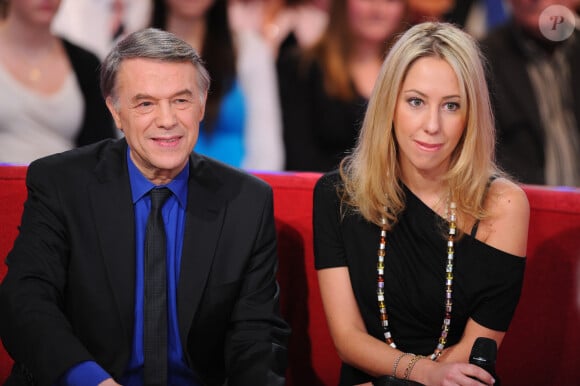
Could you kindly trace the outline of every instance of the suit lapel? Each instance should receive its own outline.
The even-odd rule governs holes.
[[[134,315],[135,275],[135,245],[134,214],[132,202],[130,185],[126,161],[126,140],[121,140],[106,150],[96,169],[97,180],[89,190],[93,213],[96,223],[96,230],[102,250],[103,259],[108,275],[107,279],[110,286],[126,338],[132,341]]]
[[[135,277],[135,237],[134,214],[131,196],[131,191],[126,162],[126,140],[121,140],[106,150],[95,171],[97,178],[89,190],[91,206],[95,220],[97,237],[101,246],[104,263],[108,275],[107,279],[110,286],[126,338],[131,342],[134,319]],[[227,200],[220,193],[223,183],[204,159],[194,154],[190,160],[190,172],[185,227],[177,301],[180,336],[184,349],[190,327],[200,303],[208,278],[225,215]]]
[[[191,159],[187,207],[180,275],[178,287],[178,314],[180,335],[183,347],[187,347],[186,343],[188,334],[195,314],[199,306],[206,284],[214,257],[226,210],[226,200],[218,193],[222,184],[218,177],[214,175],[207,163],[200,159],[194,154]]]

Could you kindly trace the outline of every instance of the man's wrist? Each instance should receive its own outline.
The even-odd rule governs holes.
[[[105,380],[112,377],[103,368],[93,361],[85,361],[79,363],[71,368],[59,379],[58,386],[75,386],[98,385]]]

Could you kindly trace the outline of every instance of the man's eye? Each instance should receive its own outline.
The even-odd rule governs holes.
[[[142,101],[135,105],[134,109],[139,112],[142,113],[147,113],[152,111],[154,107],[154,105],[152,102],[148,101]]]
[[[191,104],[191,100],[186,98],[177,98],[179,99],[175,99],[173,103],[177,108],[182,109],[188,108]]]

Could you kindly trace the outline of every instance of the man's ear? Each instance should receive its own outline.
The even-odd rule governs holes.
[[[105,101],[106,105],[110,112],[116,125],[119,130],[123,131],[122,125],[121,124],[121,120],[118,112],[111,96],[108,96]]]
[[[208,92],[206,91],[201,104],[200,105],[200,117],[199,122],[200,122],[204,119],[205,113],[205,109],[207,101]]]

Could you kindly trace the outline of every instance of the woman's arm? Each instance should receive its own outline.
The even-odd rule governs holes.
[[[392,348],[385,343],[368,334],[358,307],[352,288],[347,267],[337,267],[318,270],[318,279],[325,313],[331,336],[341,360],[374,376],[392,374],[394,361],[402,352]]]
[[[324,310],[331,335],[339,356],[343,361],[373,376],[390,375],[403,378],[413,359],[411,355],[401,356],[403,352],[393,348],[368,334],[364,325],[351,285],[347,267],[321,269],[317,272]],[[419,382],[425,385],[436,385],[459,384],[467,386],[481,386],[481,383],[469,377],[475,377],[485,382],[492,383],[492,377],[481,368],[467,363],[468,350],[467,356],[460,363],[434,362],[428,359],[420,359],[409,373],[409,379]],[[393,370],[397,361],[396,375]]]
[[[482,326],[472,319],[469,319],[466,325],[463,336],[459,342],[445,350],[438,360],[440,363],[464,362],[468,362],[470,353],[474,343],[478,337],[486,337],[496,341],[498,349],[505,335],[505,332],[493,330]]]

